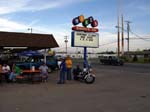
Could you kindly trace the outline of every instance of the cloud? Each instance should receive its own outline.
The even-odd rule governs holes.
[[[7,20],[9,19],[0,18],[0,30],[2,30],[6,29],[10,31],[14,30],[18,30],[27,29],[28,28],[27,25],[21,24],[13,21]]]
[[[71,39],[71,33],[70,31],[72,30],[64,29],[64,25],[66,24],[63,24],[58,26],[56,25],[51,27],[51,28],[44,25],[35,25],[36,22],[38,22],[38,20],[35,20],[30,23],[26,24],[21,23],[14,21],[4,18],[0,18],[0,31],[18,32],[24,32],[29,33],[30,31],[26,29],[31,28],[32,28],[32,33],[38,33],[53,34],[56,39],[57,39],[57,41],[61,47],[65,45],[64,40],[64,36],[68,35],[67,36],[69,37],[69,42]]]
[[[0,3],[0,14],[6,14],[15,12],[28,11],[38,11],[47,9],[56,8],[62,7],[64,6],[78,3],[83,2],[92,1],[90,0],[54,0],[56,1],[52,0],[1,0]]]
[[[138,7],[141,11],[146,12],[148,12],[150,15],[150,5],[145,5],[147,6],[140,6]]]
[[[0,30],[7,31],[13,31],[18,32],[16,31],[22,32],[26,32],[26,33],[30,32],[26,29],[31,28],[33,29],[33,33],[40,33],[53,34],[60,47],[61,48],[63,49],[65,45],[64,38],[65,35],[69,36],[68,48],[69,47],[70,47],[71,39],[71,33],[70,24],[66,23],[60,24],[53,26],[50,27],[45,25],[40,25],[34,24],[40,20],[34,20],[29,23],[25,24],[26,23],[20,23],[16,21],[13,21],[9,19],[4,18],[0,18]],[[101,51],[111,50],[116,51],[117,48],[117,29],[114,28],[116,31],[108,31],[108,30],[111,25],[107,26],[107,25],[104,26],[106,27],[99,31],[99,43],[101,46],[96,50]],[[150,40],[149,42],[148,42],[140,40],[131,40],[130,47],[131,45],[131,50],[136,50],[139,45],[141,49],[144,48],[148,48]],[[67,49],[71,51],[72,51],[72,48],[69,48]],[[125,39],[125,50],[126,48],[126,41]],[[125,32],[125,38],[127,37]],[[129,36],[133,37],[135,36],[131,35]],[[140,34],[143,35],[145,34]],[[69,27],[66,27],[67,26]]]
[[[14,12],[21,11],[30,0],[23,1],[19,0],[1,0],[0,3],[0,14],[5,14]]]
[[[137,12],[135,13],[141,13],[141,12],[145,14],[145,13],[150,14],[149,11],[150,13],[150,4],[149,0],[142,0],[144,1],[139,0],[133,1],[135,0],[128,2],[128,3],[125,7],[127,8],[125,9],[129,9],[126,11],[130,10],[130,11],[134,10],[135,11],[136,9]]]

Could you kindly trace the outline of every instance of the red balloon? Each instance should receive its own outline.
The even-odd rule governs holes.
[[[94,20],[91,24],[92,27],[97,27],[98,25],[98,21],[96,20]]]

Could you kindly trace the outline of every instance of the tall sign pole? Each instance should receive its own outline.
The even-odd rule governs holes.
[[[87,62],[88,64],[87,59],[87,47],[84,47],[84,62],[83,67],[86,68],[87,66]]]

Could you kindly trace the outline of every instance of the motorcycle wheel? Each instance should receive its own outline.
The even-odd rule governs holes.
[[[85,79],[85,83],[90,84],[94,83],[95,79],[95,77],[91,75],[88,75]]]

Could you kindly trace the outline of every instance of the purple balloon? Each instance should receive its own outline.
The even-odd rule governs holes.
[[[77,17],[72,20],[73,25],[76,25],[80,23],[79,18]]]
[[[91,15],[88,19],[90,24],[91,23],[95,20],[94,19]]]

